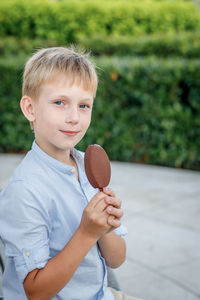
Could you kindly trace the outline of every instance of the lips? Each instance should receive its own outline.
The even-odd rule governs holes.
[[[71,137],[77,136],[76,135],[80,132],[78,131],[66,131],[60,130],[60,132],[61,132],[65,135]]]

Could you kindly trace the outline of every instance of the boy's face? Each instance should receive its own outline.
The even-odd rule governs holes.
[[[67,82],[64,76],[58,75],[55,80],[44,84],[41,88],[40,95],[36,102],[34,102],[34,116],[35,118],[33,123],[36,141],[39,146],[47,153],[52,156],[59,159],[59,155],[73,147],[83,138],[90,124],[93,101],[93,95],[92,91],[85,91],[81,85],[73,84],[71,87]]]

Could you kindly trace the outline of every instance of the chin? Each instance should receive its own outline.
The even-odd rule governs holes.
[[[73,148],[80,142],[83,137],[84,136],[77,136],[73,138],[58,139],[53,141],[51,141],[51,143],[53,146],[53,147],[64,151],[70,149],[68,148]]]
[[[59,145],[58,148],[61,150],[68,150],[69,148],[73,148],[77,145],[79,141],[73,141],[65,143]]]

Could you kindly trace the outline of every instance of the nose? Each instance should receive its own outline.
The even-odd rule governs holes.
[[[76,124],[79,122],[79,115],[78,108],[74,105],[70,105],[72,106],[68,107],[65,118],[65,122],[67,123]]]

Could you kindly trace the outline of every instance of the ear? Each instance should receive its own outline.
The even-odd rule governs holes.
[[[24,95],[26,96],[23,96],[20,102],[20,106],[23,113],[26,118],[31,122],[33,122],[35,120],[35,116],[34,103],[31,97]]]

